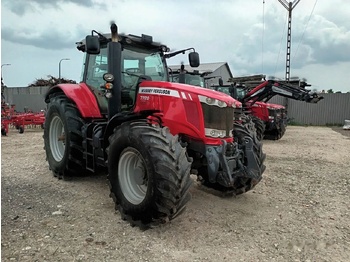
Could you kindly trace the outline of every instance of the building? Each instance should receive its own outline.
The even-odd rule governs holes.
[[[201,63],[199,67],[195,68],[190,67],[190,65],[185,65],[185,70],[192,72],[196,70],[197,70],[199,74],[206,73],[208,72],[208,75],[206,75],[207,80],[206,81],[207,86],[216,85],[218,84],[218,78],[222,78],[224,84],[229,84],[227,81],[228,79],[233,77],[233,76],[229,67],[228,63],[224,62],[218,62],[214,63]],[[181,65],[168,65],[168,67],[172,70],[179,70]]]

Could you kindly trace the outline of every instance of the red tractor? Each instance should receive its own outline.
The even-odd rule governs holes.
[[[309,85],[305,82],[295,81],[298,85],[294,83],[288,83],[284,81],[266,80],[264,75],[257,75],[255,76],[241,77],[231,78],[230,81],[235,83],[228,85],[223,85],[221,81],[219,85],[211,87],[215,90],[223,92],[242,102],[244,108],[246,113],[251,114],[256,127],[259,139],[266,138],[264,139],[278,140],[284,135],[288,121],[286,109],[284,106],[267,103],[273,96],[278,95],[297,100],[304,101],[310,103],[318,103],[323,97],[304,88]]]
[[[182,64],[179,69],[175,70],[169,70],[169,75],[171,83],[172,82],[182,83],[191,85],[195,86],[199,86],[204,88],[208,88],[206,81],[206,80],[217,77],[218,76],[207,76],[213,71],[206,71],[201,73],[197,70],[189,71],[184,69],[184,65]]]
[[[206,186],[238,194],[251,190],[261,179],[265,168],[261,142],[256,137],[256,131],[250,118],[245,116],[240,102],[225,94],[211,90],[178,83],[169,82],[166,59],[179,53],[184,53],[187,49],[169,54],[169,47],[153,41],[152,37],[147,35],[141,36],[118,34],[117,26],[113,23],[110,34],[101,34],[94,30],[82,41],[77,43],[77,49],[85,53],[85,59],[82,81],[78,84],[59,84],[50,88],[46,96],[47,110],[44,131],[44,145],[50,170],[57,178],[94,172],[107,171],[110,188],[110,194],[123,219],[141,227],[153,226],[173,219],[183,211],[191,196],[189,191],[192,181],[190,174],[197,174]],[[199,54],[193,51],[189,53],[189,61],[192,67],[199,66]]]

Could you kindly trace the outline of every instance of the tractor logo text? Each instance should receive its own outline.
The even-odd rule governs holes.
[[[178,91],[169,89],[160,88],[156,88],[142,87],[144,88],[140,88],[139,93],[142,94],[148,94],[163,95],[167,96],[178,97],[179,98],[180,96]]]

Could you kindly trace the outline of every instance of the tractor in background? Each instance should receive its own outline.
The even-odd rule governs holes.
[[[211,79],[216,77],[218,76],[209,76],[211,77],[207,76],[213,72],[211,71],[200,72],[197,70],[185,70],[185,65],[181,64],[180,68],[176,70],[171,70],[169,67],[169,73],[170,81],[179,83],[188,84],[193,86],[197,86],[205,88],[208,88],[206,81],[206,80]]]
[[[111,196],[123,219],[142,228],[148,228],[172,220],[182,212],[191,198],[189,190],[192,183],[191,173],[196,174],[205,186],[236,195],[249,191],[258,184],[265,169],[264,161],[265,155],[262,151],[262,143],[256,138],[256,130],[252,121],[242,110],[242,103],[228,95],[200,87],[170,82],[166,59],[191,49],[173,52],[166,46],[154,41],[152,36],[142,34],[141,36],[119,34],[116,24],[112,23],[109,34],[103,34],[94,30],[83,40],[77,43],[77,50],[84,52],[84,66],[81,82],[77,84],[59,84],[50,88],[45,97],[47,109],[44,131],[44,146],[49,167],[55,177],[61,178],[104,171],[107,175]],[[194,50],[189,53],[189,60],[191,67],[199,67],[199,55]]]
[[[310,103],[316,103],[323,99],[323,97],[312,91],[304,88],[308,86],[311,86],[304,81],[296,80],[289,82],[277,80],[265,80],[265,75],[253,75],[255,76],[237,77],[228,80],[234,84],[224,85],[219,80],[219,84],[211,87],[215,90],[220,91],[230,95],[241,102],[246,112],[252,114],[253,122],[255,123],[259,139],[279,140],[284,134],[288,123],[288,118],[285,106],[275,104],[267,103],[273,96],[278,95],[285,97]]]

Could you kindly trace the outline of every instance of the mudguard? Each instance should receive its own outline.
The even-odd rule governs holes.
[[[63,91],[65,95],[75,103],[77,107],[83,118],[102,118],[102,116],[95,96],[88,86],[84,83],[77,84],[59,84],[50,88],[45,96],[45,102],[48,103],[50,95],[56,92]]]

